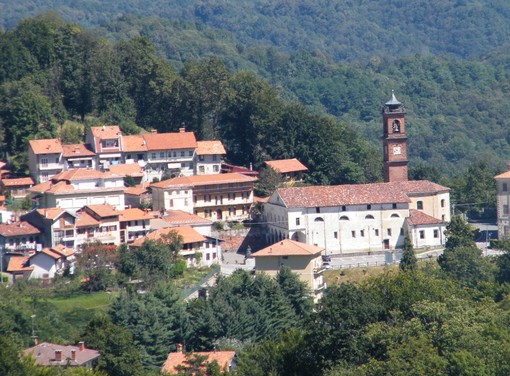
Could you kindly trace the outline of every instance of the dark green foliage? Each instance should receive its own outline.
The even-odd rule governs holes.
[[[313,302],[311,297],[311,293],[307,287],[291,269],[286,266],[282,266],[277,274],[276,279],[282,291],[286,295],[293,307],[295,312],[299,317],[303,317],[309,314],[312,310],[313,306]]]
[[[129,331],[119,326],[113,324],[109,318],[105,316],[95,316],[88,324],[82,337],[89,348],[97,349],[101,355],[99,360],[98,367],[110,376],[133,376],[144,375],[141,359],[140,355],[134,346],[132,337]]]
[[[285,181],[282,175],[271,168],[268,167],[261,170],[258,177],[258,180],[255,185],[255,194],[260,197],[267,197],[271,195],[277,188],[282,187]]]
[[[404,244],[402,256],[399,266],[402,271],[414,271],[417,266],[417,260],[411,240],[407,233],[404,240]]]

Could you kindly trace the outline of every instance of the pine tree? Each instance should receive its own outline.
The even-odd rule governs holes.
[[[400,264],[400,269],[403,271],[414,271],[417,266],[417,260],[411,240],[408,234],[406,234],[404,244],[403,252]]]

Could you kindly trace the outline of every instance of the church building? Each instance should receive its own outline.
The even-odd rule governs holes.
[[[382,108],[383,128],[384,182],[380,183],[325,186],[292,187],[277,189],[265,204],[263,212],[267,226],[266,239],[269,244],[285,239],[289,239],[324,248],[326,254],[342,254],[370,252],[395,249],[403,246],[405,234],[409,234],[415,249],[440,248],[445,244],[444,230],[450,219],[450,207],[449,188],[427,181],[408,181],[407,137],[405,130],[405,109],[392,92],[391,98]]]

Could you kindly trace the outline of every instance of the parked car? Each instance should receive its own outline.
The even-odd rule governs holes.
[[[323,262],[331,262],[331,257],[327,255],[323,255],[322,258]]]

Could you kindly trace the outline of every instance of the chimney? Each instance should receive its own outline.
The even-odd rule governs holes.
[[[182,353],[183,349],[183,345],[179,343],[178,345],[177,343],[177,351],[178,353]]]
[[[80,341],[78,345],[80,351],[84,351],[85,347],[84,342],[82,341]]]
[[[184,133],[185,131],[185,127],[181,127],[180,129],[179,127],[179,131],[180,133]]]
[[[71,360],[75,361],[76,359],[76,351],[77,350],[73,349],[71,351]]]
[[[151,134],[157,134],[157,130],[155,129],[151,129]]]
[[[55,350],[55,361],[59,362],[62,361],[62,351],[60,350]]]

